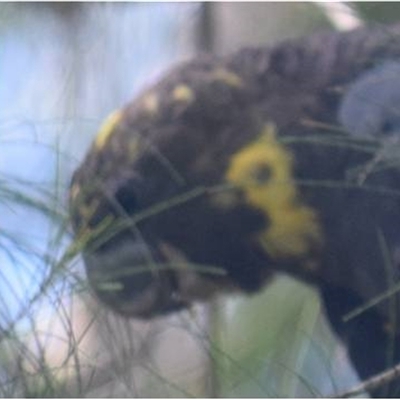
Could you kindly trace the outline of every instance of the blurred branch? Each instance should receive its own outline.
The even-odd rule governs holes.
[[[344,31],[354,29],[359,27],[363,25],[363,21],[356,9],[350,5],[343,2],[329,2],[317,1],[316,4],[319,7],[330,22],[337,30]]]
[[[366,392],[370,392],[380,388],[383,386],[388,384],[400,377],[400,363],[388,370],[374,376],[363,382],[359,385],[337,396],[332,397],[339,398],[348,398],[357,396],[361,395],[365,395]]]
[[[197,42],[195,45],[197,49],[200,53],[209,53],[213,52],[214,48],[214,40],[215,30],[213,14],[213,10],[214,4],[211,2],[205,2],[201,4],[199,11],[196,40]]]

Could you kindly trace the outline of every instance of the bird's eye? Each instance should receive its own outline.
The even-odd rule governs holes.
[[[264,184],[268,182],[271,178],[272,174],[272,170],[270,166],[271,165],[265,164],[264,163],[259,165],[252,171],[252,180],[258,184]]]
[[[399,127],[398,121],[392,120],[385,120],[382,125],[381,129],[381,133],[385,134],[389,134],[397,131]]]
[[[134,190],[131,185],[125,185],[121,187],[116,191],[115,195],[115,199],[127,214],[132,214],[137,211],[138,205],[137,198]]]

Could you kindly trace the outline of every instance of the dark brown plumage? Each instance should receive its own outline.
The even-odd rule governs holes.
[[[400,361],[398,294],[389,296],[347,321],[346,314],[373,301],[396,285],[399,277],[400,214],[398,155],[400,95],[400,25],[361,29],[348,33],[325,33],[285,42],[272,48],[246,48],[226,58],[203,57],[177,67],[120,112],[103,130],[74,176],[71,188],[71,217],[78,238],[87,240],[84,256],[90,282],[100,299],[122,314],[147,318],[186,307],[194,300],[208,298],[212,293],[233,289],[253,292],[263,287],[276,272],[284,271],[319,288],[332,327],[347,346],[351,358],[361,378],[368,378]],[[400,381],[371,394],[398,396]],[[183,259],[188,263],[185,268],[173,267]],[[259,154],[266,158],[256,161]]]

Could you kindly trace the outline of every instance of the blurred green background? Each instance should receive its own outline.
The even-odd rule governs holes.
[[[272,286],[257,296],[224,298],[171,317],[148,322],[126,321],[107,311],[92,298],[86,285],[81,260],[71,253],[71,241],[66,204],[69,179],[94,137],[101,122],[111,111],[127,102],[174,64],[203,52],[226,54],[246,45],[271,44],[288,37],[295,37],[323,29],[349,29],[364,24],[397,20],[400,10],[397,3],[271,3],[0,3],[0,338],[0,396],[78,397],[310,397],[337,394],[357,383],[357,378],[348,363],[345,352],[333,337],[323,317],[317,292],[285,276],[278,277]]]

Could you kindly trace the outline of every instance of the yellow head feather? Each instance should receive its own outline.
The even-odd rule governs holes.
[[[122,114],[120,110],[117,110],[110,114],[105,121],[101,127],[95,140],[95,147],[99,150],[100,150],[104,147],[108,140],[110,136],[113,132],[116,125],[120,122],[122,118]]]

